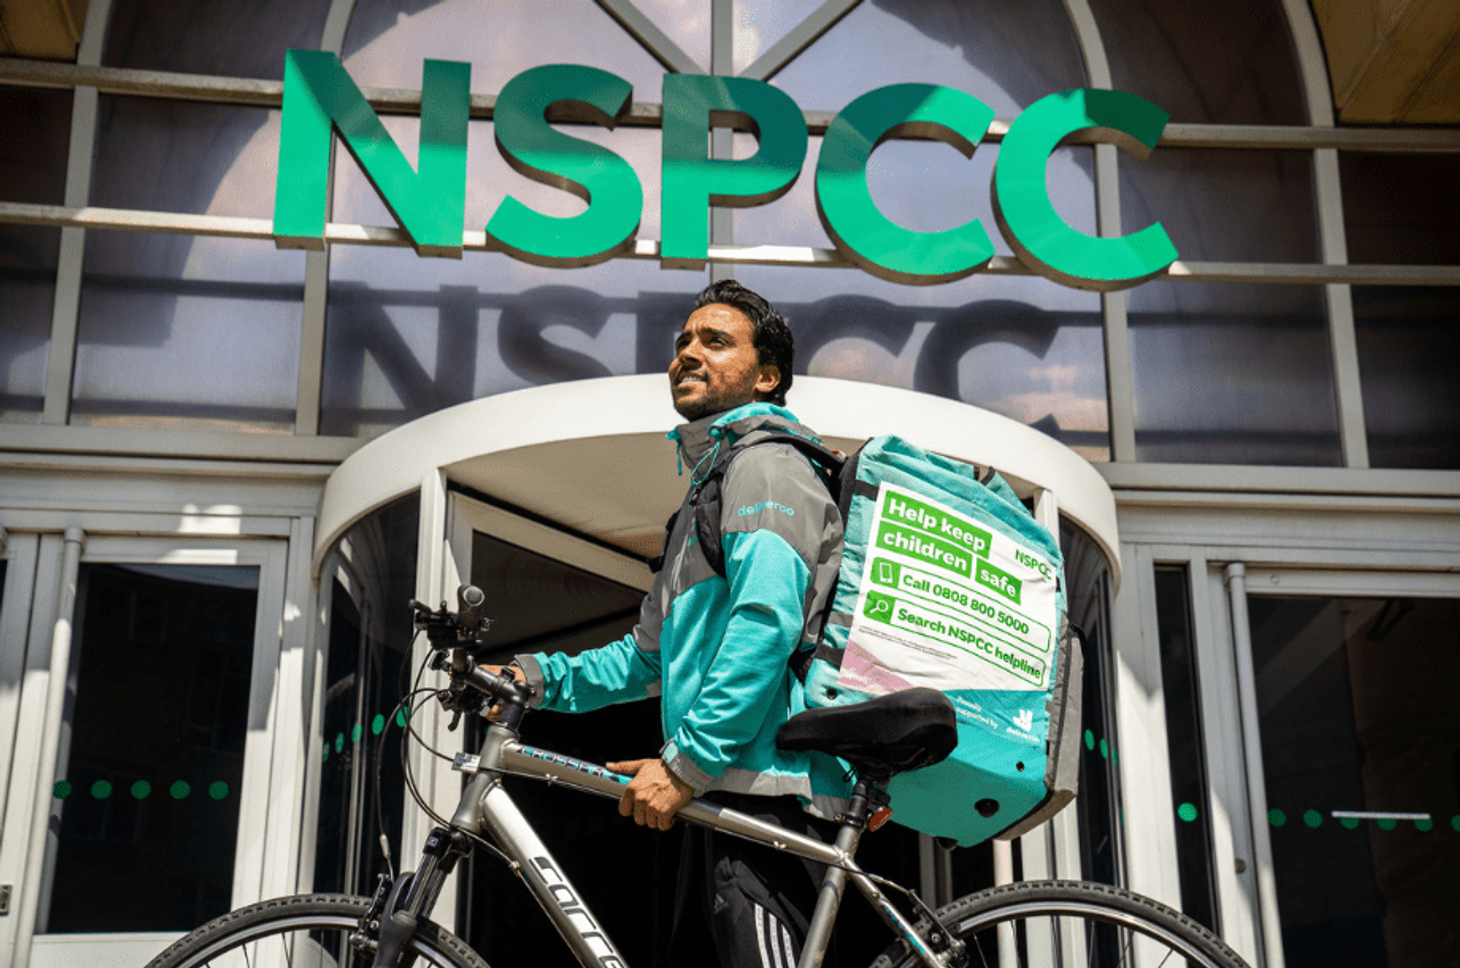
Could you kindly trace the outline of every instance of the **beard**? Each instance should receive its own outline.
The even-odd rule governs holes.
[[[709,383],[697,383],[696,386],[703,387],[703,391],[684,397],[674,396],[674,408],[686,421],[693,421],[712,415],[729,411],[755,400],[754,384],[756,379],[753,373],[743,386],[716,387]]]

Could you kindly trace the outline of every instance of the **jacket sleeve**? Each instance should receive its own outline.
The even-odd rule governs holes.
[[[661,667],[658,645],[659,613],[652,592],[641,605],[639,622],[630,634],[608,644],[573,655],[562,653],[542,653],[515,657],[534,693],[533,705],[564,712],[586,712],[612,704],[639,700],[659,694]]]
[[[736,459],[724,484],[721,518],[728,595],[727,622],[720,642],[703,644],[715,651],[693,703],[661,754],[669,768],[699,792],[736,762],[745,746],[788,715],[790,688],[789,658],[800,642],[814,574],[840,546],[840,518],[827,490],[815,477],[805,459],[788,448],[762,446]]]

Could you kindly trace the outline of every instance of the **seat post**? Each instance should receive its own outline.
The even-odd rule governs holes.
[[[848,873],[843,867],[828,866],[797,968],[820,968],[825,958],[833,927],[843,899]],[[868,776],[859,770],[846,811],[840,816],[835,845],[842,856],[851,861],[857,851],[862,833],[867,830],[870,806],[887,802],[885,790],[886,780]]]

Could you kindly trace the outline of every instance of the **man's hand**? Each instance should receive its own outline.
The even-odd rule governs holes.
[[[490,674],[497,676],[505,674],[514,681],[526,681],[520,669],[512,665],[495,665],[483,664],[479,667]],[[487,712],[486,719],[491,722],[498,721],[500,714],[500,705],[494,703]]]
[[[673,774],[659,758],[605,764],[610,771],[633,776],[620,801],[619,810],[621,815],[633,818],[636,824],[659,830],[668,830],[673,824],[675,814],[693,798],[693,788]]]

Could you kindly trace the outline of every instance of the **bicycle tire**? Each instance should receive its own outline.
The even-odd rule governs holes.
[[[371,959],[352,950],[347,939],[371,904],[368,899],[359,896],[318,894],[278,898],[243,907],[207,923],[170,946],[147,964],[147,968],[260,968],[267,965],[282,968],[368,968]],[[433,968],[487,968],[486,962],[463,941],[433,922],[422,922],[402,957],[402,963]]]
[[[1164,966],[1197,965],[1206,968],[1249,968],[1241,957],[1211,931],[1164,904],[1114,886],[1080,881],[1023,882],[988,889],[954,901],[937,912],[939,921],[967,945],[968,968],[993,968],[1002,964],[1070,967],[1072,963],[1093,968],[1114,968],[1132,963],[1131,953],[1139,949],[1162,948],[1142,957],[1139,963]],[[923,963],[900,940],[889,947],[874,963],[872,968],[915,968]],[[1011,957],[1001,963],[1001,949]]]

